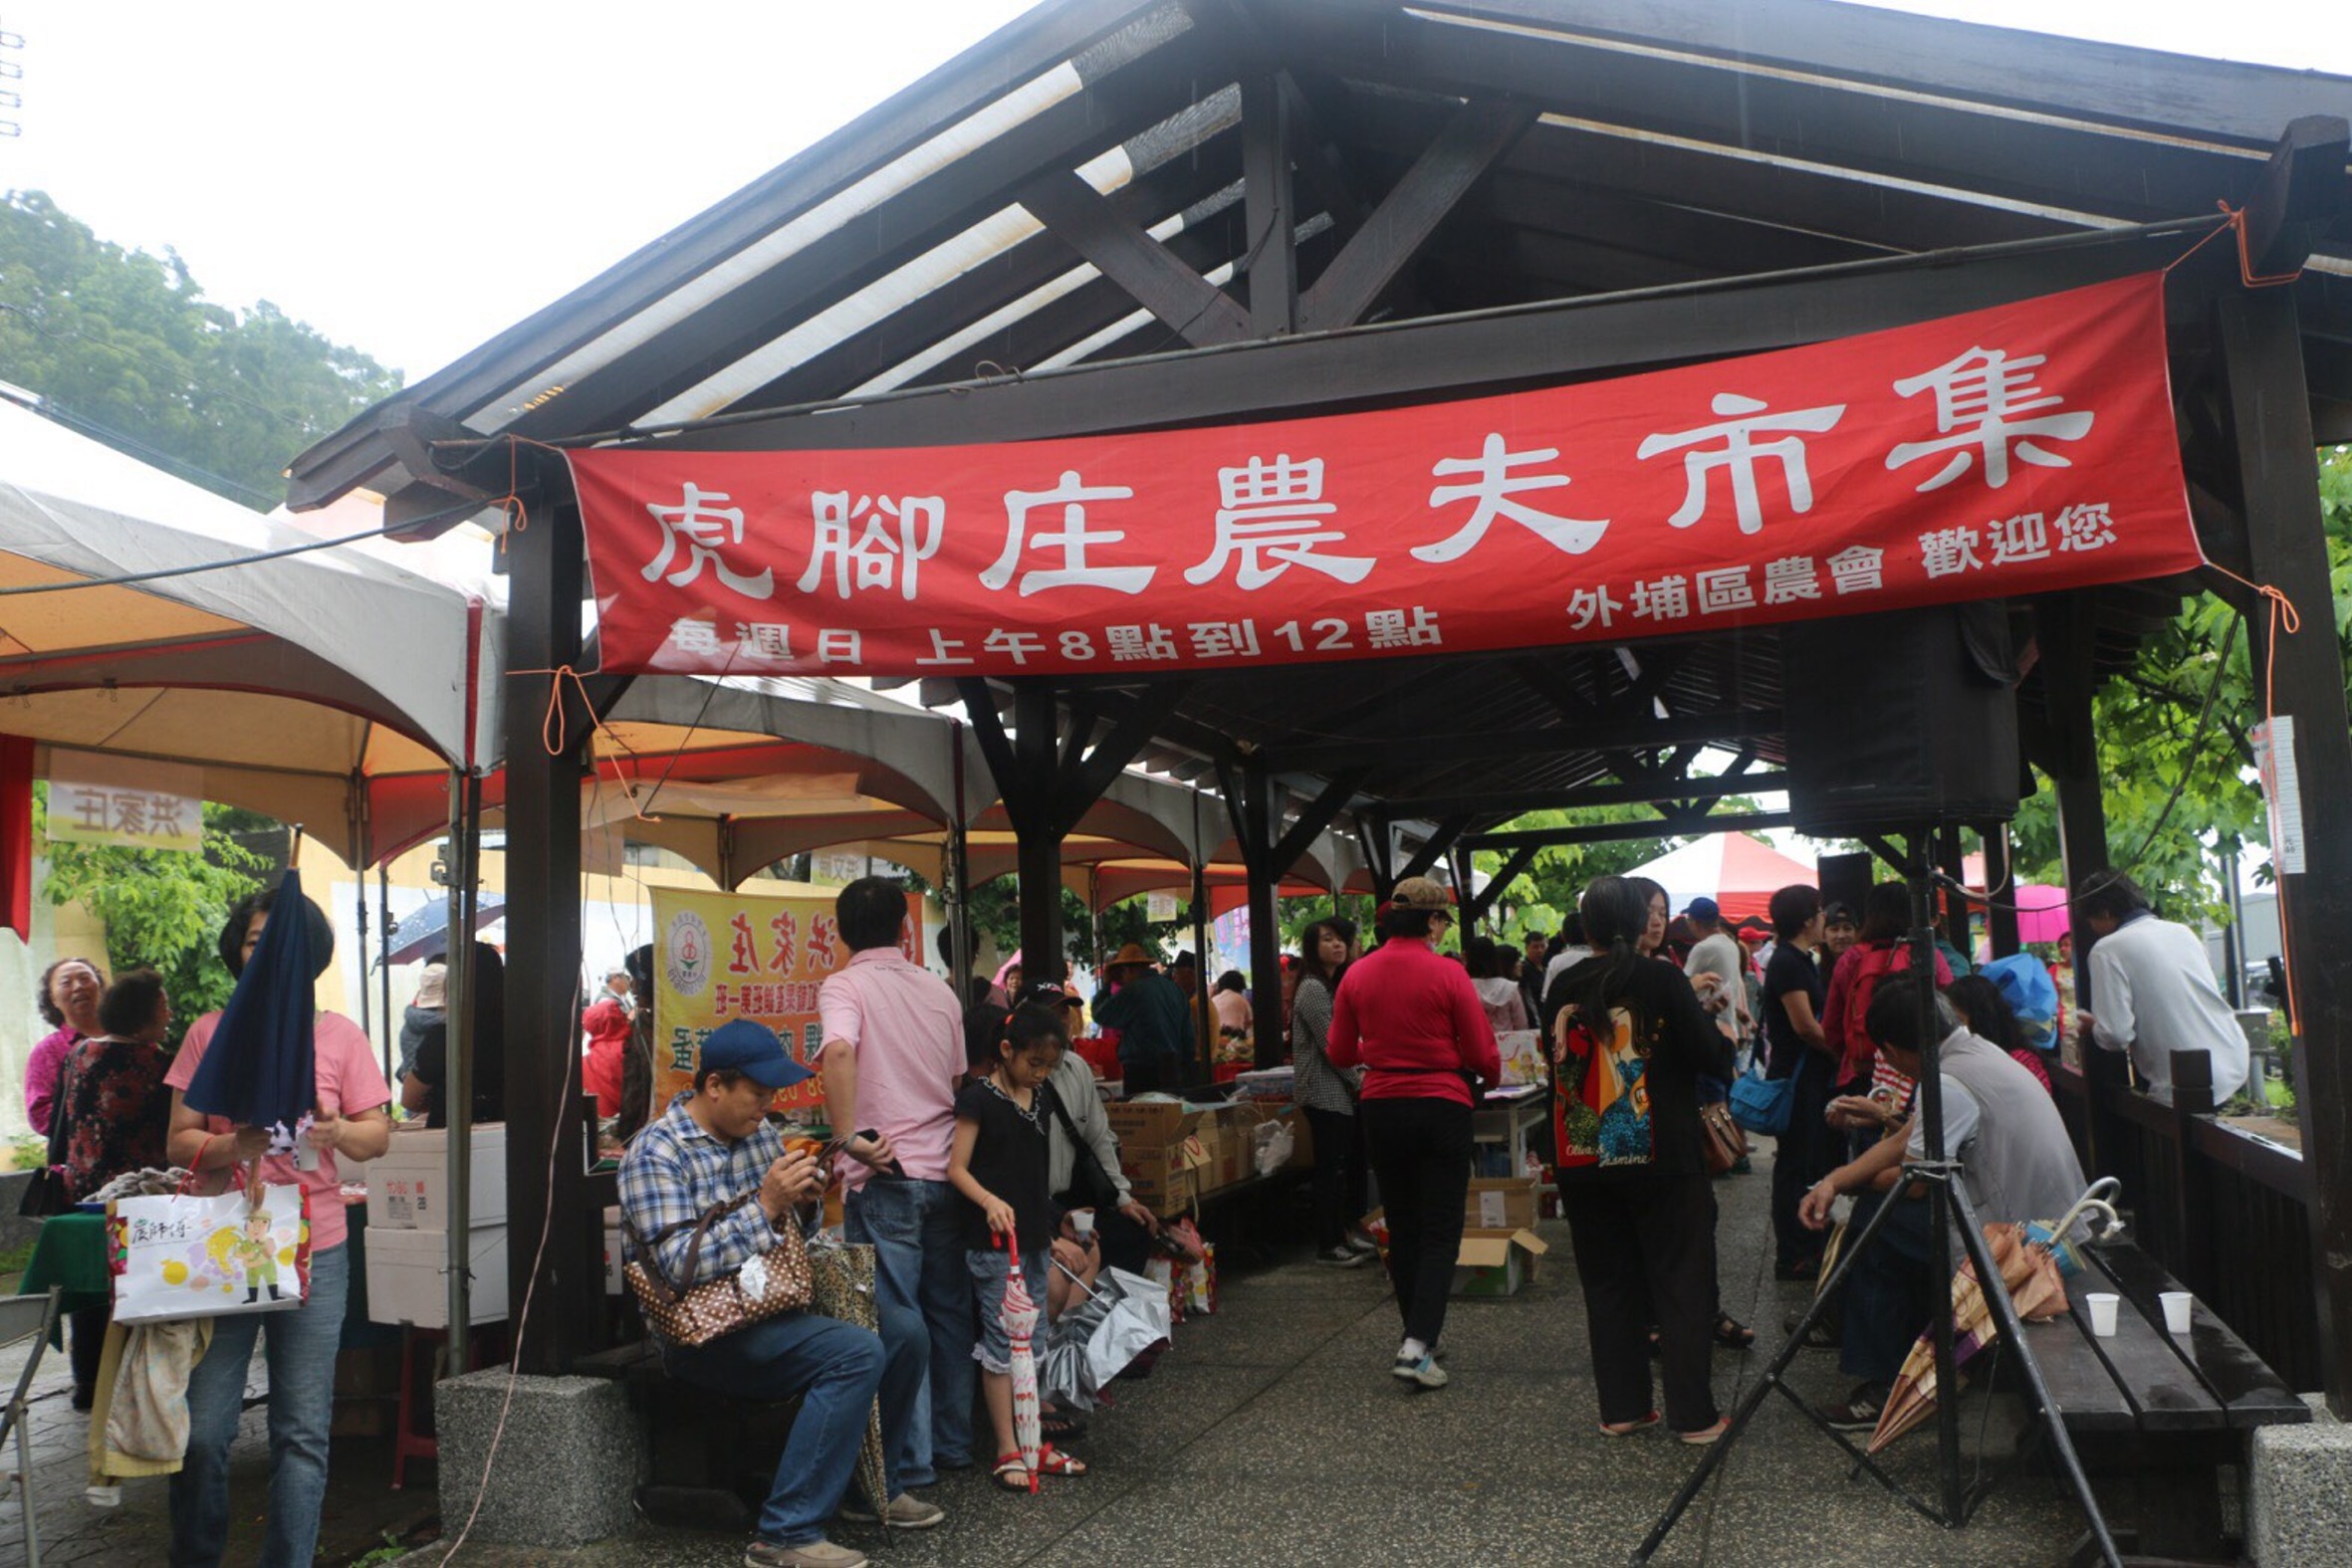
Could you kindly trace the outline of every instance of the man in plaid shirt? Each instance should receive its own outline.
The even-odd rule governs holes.
[[[824,1174],[808,1154],[787,1153],[765,1114],[776,1090],[810,1077],[769,1028],[738,1018],[709,1033],[703,1044],[693,1089],[682,1093],[631,1142],[618,1176],[622,1208],[635,1236],[644,1238],[650,1259],[630,1243],[628,1256],[679,1279],[698,1217],[749,1192],[759,1196],[712,1227],[704,1238],[696,1277],[706,1279],[732,1272],[774,1246],[796,1208],[823,1191]],[[803,1311],[767,1319],[699,1347],[662,1344],[666,1371],[677,1379],[741,1397],[803,1400],[744,1561],[751,1568],[862,1568],[866,1556],[823,1539],[823,1523],[841,1507],[876,1396],[888,1439],[904,1431],[924,1369],[911,1347],[893,1353],[871,1331]],[[888,1514],[895,1526],[921,1528],[940,1522],[943,1512],[899,1490],[894,1457],[890,1462]]]

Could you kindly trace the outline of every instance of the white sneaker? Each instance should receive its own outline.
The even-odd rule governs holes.
[[[1449,1381],[1449,1375],[1437,1362],[1434,1356],[1426,1354],[1417,1359],[1400,1357],[1392,1364],[1392,1375],[1399,1380],[1412,1383],[1425,1390],[1442,1389]]]

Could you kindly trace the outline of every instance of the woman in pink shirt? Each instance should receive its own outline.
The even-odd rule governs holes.
[[[312,1126],[303,1134],[316,1160],[298,1160],[294,1152],[271,1153],[272,1133],[191,1110],[183,1098],[222,1015],[203,1015],[190,1030],[165,1080],[173,1090],[169,1145],[172,1161],[195,1172],[225,1173],[233,1165],[258,1162],[257,1178],[269,1185],[299,1185],[308,1193],[311,1251],[309,1293],[301,1308],[264,1315],[234,1314],[216,1319],[209,1347],[188,1378],[189,1438],[183,1468],[170,1479],[171,1562],[189,1565],[219,1564],[225,1551],[229,1519],[227,1457],[237,1430],[251,1356],[267,1322],[271,1463],[263,1568],[308,1568],[314,1557],[327,1478],[335,1365],[349,1289],[348,1226],[341,1197],[340,1159],[362,1162],[383,1154],[390,1142],[389,1093],[366,1036],[346,1016],[321,1010],[315,1020],[317,1103]],[[231,973],[240,976],[273,912],[274,891],[250,895],[233,909],[220,935],[219,953]],[[299,917],[310,920],[315,973],[325,973],[335,944],[327,916],[306,897]]]
[[[1473,1148],[1473,1082],[1494,1085],[1502,1073],[1497,1040],[1465,969],[1432,950],[1431,937],[1453,923],[1452,894],[1429,877],[1401,880],[1381,918],[1384,945],[1345,971],[1336,994],[1324,1055],[1334,1067],[1366,1067],[1358,1111],[1390,1229],[1389,1267],[1405,1332],[1391,1374],[1424,1389],[1444,1388],[1448,1374],[1435,1360],[1463,1227]]]
[[[98,1032],[98,1006],[103,988],[96,967],[84,960],[73,958],[58,960],[42,976],[38,1006],[42,1016],[54,1029],[36,1044],[28,1061],[24,1089],[28,1119],[34,1132],[48,1135],[62,1068],[75,1043]]]

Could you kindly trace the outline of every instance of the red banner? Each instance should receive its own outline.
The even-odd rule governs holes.
[[[1143,434],[914,449],[760,452],[586,450],[571,454],[593,573],[605,670],[761,674],[1020,674],[1196,669],[1637,638],[2016,594],[2175,573],[2201,564],[2173,435],[2160,276],[2150,275],[1853,338],[1618,379],[1367,413]]]

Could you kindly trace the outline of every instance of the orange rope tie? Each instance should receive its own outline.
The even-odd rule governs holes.
[[[553,668],[509,670],[510,676],[544,675],[553,677],[548,702],[543,717],[542,741],[550,757],[561,757],[567,748],[567,724],[563,700],[566,679],[570,681],[596,732],[633,763],[642,763],[633,749],[607,725],[590,700],[580,673],[569,663]],[[610,767],[612,779],[629,803],[633,817],[640,822],[657,823],[664,819],[643,810],[635,784],[621,771],[617,757],[608,754],[601,762]]]
[[[2301,276],[2302,268],[2283,274],[2259,276],[2253,273],[2249,247],[2249,231],[2244,208],[2232,206],[2225,199],[2216,205],[2224,215],[2224,221],[2162,270],[2166,274],[2185,263],[2207,244],[2224,233],[2234,231],[2238,255],[2241,283],[2248,288],[2272,287],[2292,283]]]

